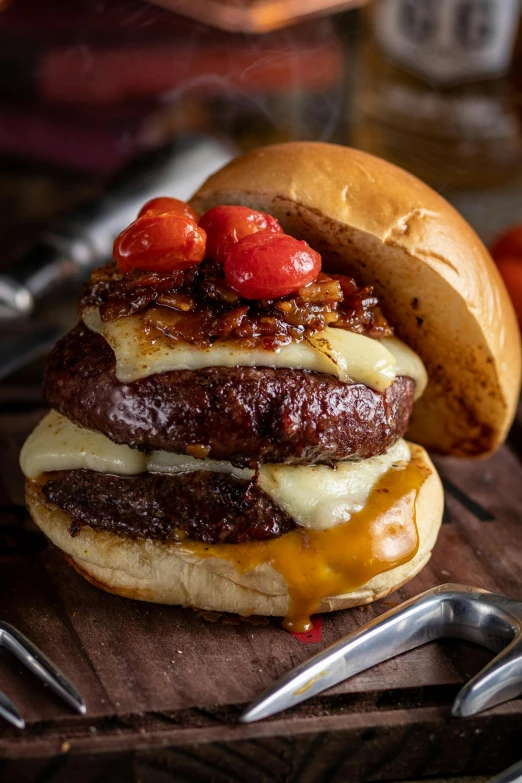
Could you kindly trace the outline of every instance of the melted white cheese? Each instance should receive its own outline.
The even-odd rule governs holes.
[[[408,462],[410,458],[409,446],[406,441],[400,439],[383,455],[360,461],[351,461],[336,462],[333,468],[325,465],[307,466],[297,466],[277,464],[262,465],[259,477],[259,486],[301,526],[319,530],[326,529],[349,520],[352,514],[363,508],[374,486],[380,477],[390,469],[394,464]]]
[[[170,339],[153,327],[147,326],[140,314],[103,323],[97,308],[92,308],[84,313],[83,319],[87,327],[103,336],[114,351],[116,358],[116,375],[119,382],[127,383],[154,374],[177,370],[192,370],[215,366],[281,367],[308,370],[334,375],[344,382],[360,382],[378,391],[385,391],[399,375],[412,377],[415,382],[415,400],[422,395],[427,382],[427,375],[421,359],[407,346],[396,338],[388,338],[381,341],[340,329],[328,328],[299,343],[292,343],[275,351],[242,348],[228,341],[218,341],[208,348],[202,349],[187,343]]]
[[[25,476],[33,479],[45,472],[65,470],[85,469],[105,473],[113,473],[117,475],[133,475],[146,471],[148,456],[125,445],[118,445],[100,433],[79,427],[65,417],[55,411],[50,411],[39,423],[26,440],[20,454],[20,465]]]
[[[409,447],[404,440],[399,440],[383,455],[362,461],[337,462],[333,468],[324,465],[312,466],[269,464],[261,466],[258,485],[301,526],[316,529],[325,529],[348,520],[351,515],[362,508],[378,479],[396,463],[410,461]],[[197,459],[189,456],[156,451],[149,455],[122,445],[116,445],[102,434],[80,428],[55,411],[51,411],[37,426],[23,446],[20,459],[22,470],[28,478],[34,479],[44,472],[64,470],[85,469],[120,475],[135,475],[144,471],[174,473],[207,470],[232,474],[239,478],[248,479],[254,475],[252,470],[235,468],[229,462]]]

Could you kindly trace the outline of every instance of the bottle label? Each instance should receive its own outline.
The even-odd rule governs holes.
[[[520,0],[379,0],[375,5],[375,34],[384,52],[394,61],[432,82],[446,84],[499,76],[508,68],[513,51],[520,13]]]

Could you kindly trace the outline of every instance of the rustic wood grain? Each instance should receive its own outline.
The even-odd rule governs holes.
[[[89,707],[86,718],[74,715],[4,653],[0,655],[0,686],[20,708],[29,726],[24,733],[0,722],[0,780],[5,781],[86,781],[260,781],[397,781],[430,775],[478,775],[502,769],[522,757],[522,700],[516,700],[469,720],[452,719],[448,710],[459,686],[489,660],[492,654],[473,645],[448,640],[420,648],[366,671],[290,712],[253,726],[239,726],[236,719],[242,707],[277,677],[328,644],[401,601],[435,585],[451,581],[467,583],[522,598],[522,466],[507,446],[486,462],[436,460],[441,474],[448,482],[445,521],[431,561],[421,574],[387,600],[362,609],[324,616],[322,642],[304,645],[273,622],[266,624],[208,622],[193,611],[131,602],[99,591],[77,575],[35,529],[23,507],[22,477],[16,462],[20,444],[46,410],[32,387],[0,391],[0,617],[16,625],[47,653],[79,687]]]

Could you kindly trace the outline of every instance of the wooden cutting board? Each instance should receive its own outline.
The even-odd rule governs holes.
[[[89,708],[86,717],[75,716],[7,655],[0,652],[0,689],[15,701],[29,724],[23,733],[0,721],[0,780],[62,783],[201,781],[262,783],[266,781],[353,783],[360,781],[395,781],[440,775],[480,775],[503,769],[522,757],[522,700],[515,700],[471,719],[450,718],[450,705],[459,687],[491,658],[491,653],[470,644],[453,641],[435,642],[366,671],[292,711],[248,727],[236,724],[240,709],[277,677],[340,637],[405,599],[443,582],[460,582],[522,598],[522,466],[508,446],[487,461],[436,460],[447,488],[444,524],[430,564],[412,582],[386,600],[365,608],[326,615],[308,639],[298,639],[281,629],[276,622],[248,622],[229,617],[204,616],[193,611],[129,601],[102,592],[81,579],[33,526],[23,506],[23,480],[17,463],[20,444],[45,411],[36,389],[5,387],[0,390],[0,618],[14,624],[48,654],[79,688]]]

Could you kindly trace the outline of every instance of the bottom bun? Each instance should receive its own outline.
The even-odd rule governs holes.
[[[26,480],[26,501],[33,519],[52,542],[66,553],[73,567],[91,583],[114,594],[142,601],[189,606],[199,609],[248,615],[286,616],[289,609],[289,594],[285,580],[268,562],[246,573],[238,571],[231,561],[216,557],[202,558],[181,549],[178,544],[148,539],[136,540],[106,532],[96,532],[88,526],[83,527],[80,535],[72,537],[69,531],[72,520],[68,514],[46,500],[37,481]],[[364,585],[347,593],[324,598],[315,612],[327,612],[367,604],[384,597],[405,583],[419,572],[429,560],[441,523],[443,507],[443,491],[439,477],[427,454],[421,447],[411,444],[412,460],[423,468],[426,477],[418,493],[415,506],[419,541],[417,553],[410,561],[374,577]],[[387,513],[394,514],[394,505]]]

